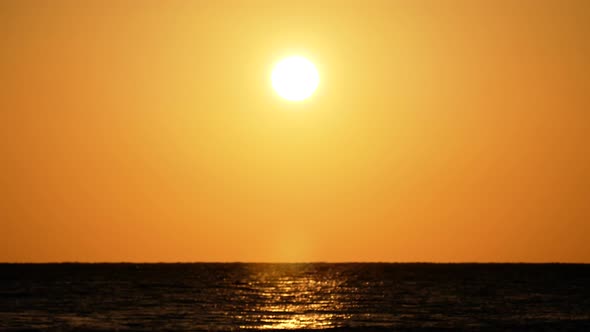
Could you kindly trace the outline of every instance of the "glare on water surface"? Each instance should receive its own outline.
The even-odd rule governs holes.
[[[342,314],[344,305],[338,291],[343,284],[345,280],[337,277],[333,278],[319,279],[317,275],[312,275],[304,273],[294,274],[290,271],[284,275],[277,274],[275,269],[273,274],[263,269],[256,272],[254,280],[244,286],[260,300],[251,304],[252,306],[247,309],[248,313],[237,318],[249,323],[239,327],[246,329],[316,329],[336,327],[338,323],[346,320],[347,315]],[[293,265],[291,269],[297,269]]]

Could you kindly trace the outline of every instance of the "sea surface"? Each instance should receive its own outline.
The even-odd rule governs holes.
[[[0,331],[168,331],[299,330],[331,329],[338,331],[590,331],[590,265],[550,264],[327,264],[260,264],[224,263],[214,264],[197,263],[193,264],[0,264]]]

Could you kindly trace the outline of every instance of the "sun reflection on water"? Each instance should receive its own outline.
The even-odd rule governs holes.
[[[339,289],[346,280],[342,277],[337,275],[327,274],[331,277],[326,278],[326,274],[321,274],[324,278],[320,280],[317,273],[307,273],[296,264],[284,271],[277,271],[276,267],[272,269],[259,268],[252,271],[252,279],[245,287],[250,296],[258,299],[245,306],[246,311],[236,317],[245,323],[239,327],[245,329],[317,329],[337,327],[339,323],[347,319],[343,309],[344,304],[341,300],[341,293]]]

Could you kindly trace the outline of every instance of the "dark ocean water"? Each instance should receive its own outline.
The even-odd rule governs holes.
[[[13,265],[0,263],[0,331],[45,330],[78,331],[241,330],[297,329],[302,330],[327,329],[339,330],[408,331],[439,330],[458,331],[564,331],[590,331],[590,265],[498,264],[40,264]]]

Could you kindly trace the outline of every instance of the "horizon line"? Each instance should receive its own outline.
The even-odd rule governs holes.
[[[459,264],[526,264],[531,265],[540,264],[567,265],[565,264],[589,265],[590,262],[565,261],[561,262],[557,261],[542,261],[538,262],[530,261],[443,261],[439,262],[435,261],[305,261],[297,262],[263,261],[0,261],[0,264],[40,264],[119,264],[206,264],[283,264],[285,265],[290,264],[294,265],[299,264],[434,264],[446,265]]]

